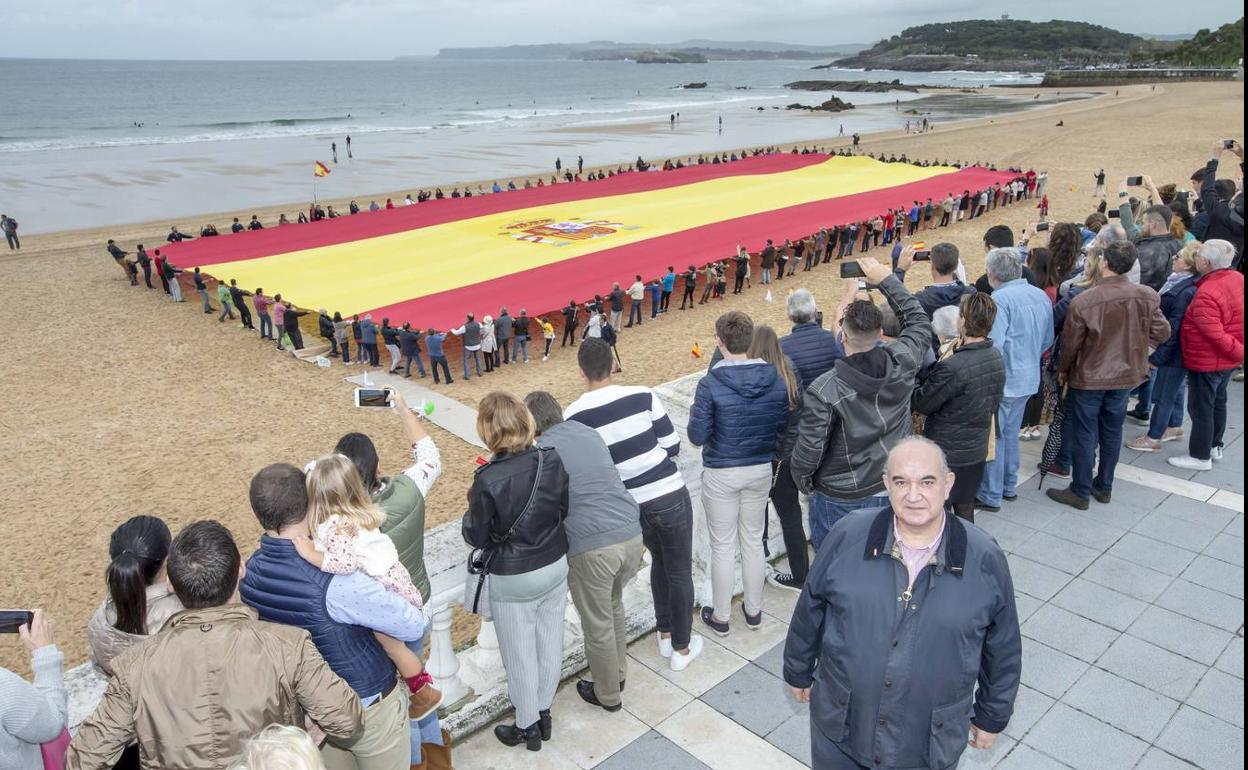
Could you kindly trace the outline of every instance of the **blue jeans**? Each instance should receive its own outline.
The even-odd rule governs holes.
[[[423,363],[421,355],[419,351],[415,351],[406,355],[405,368],[405,375],[410,377],[412,364],[414,361],[420,377],[426,377],[426,372]],[[344,360],[346,355],[344,342]]]
[[[498,359],[497,357],[501,354],[501,362],[504,364],[509,364],[511,359],[511,337],[506,338],[501,338],[497,340],[498,346],[498,353],[496,353],[496,364]]]
[[[349,344],[348,340],[343,340],[340,344],[341,356],[344,364],[350,363]]]
[[[1137,398],[1136,406],[1137,410],[1142,409],[1149,410],[1153,402],[1153,391],[1156,374],[1156,369],[1150,369],[1149,377],[1137,387],[1131,390],[1130,395]]]
[[[271,314],[266,313],[260,313],[258,315],[260,326],[259,330],[261,338],[267,339],[271,339],[273,335],[273,327]]]
[[[1072,473],[1071,491],[1086,500],[1094,489],[1107,494],[1112,491],[1114,474],[1121,450],[1123,429],[1130,389],[1106,390],[1084,390],[1070,388],[1067,419],[1073,420]],[[1093,466],[1099,444],[1099,462],[1096,475],[1093,479]]]
[[[1160,440],[1167,428],[1179,428],[1183,424],[1186,395],[1185,383],[1187,372],[1183,367],[1162,366],[1156,369],[1152,387],[1152,397],[1153,409],[1150,416],[1149,438]]]
[[[527,347],[529,339],[527,336],[519,336],[514,338],[515,344],[513,358],[518,359],[522,358],[523,362],[527,363],[528,359]]]
[[[476,373],[478,377],[482,375],[480,356],[480,350],[468,350],[466,347],[463,351],[463,362],[464,380],[470,379],[469,362],[470,358],[475,363]]]
[[[810,497],[808,513],[811,537],[816,553],[827,534],[836,523],[850,513],[866,508],[876,508],[887,504],[888,498],[884,494],[870,495],[855,499],[836,499],[815,491]]]
[[[1004,495],[1015,496],[1017,488],[1017,479],[1020,462],[1019,435],[1027,402],[1030,396],[1003,397],[998,410],[997,421],[996,455],[993,461],[986,463],[983,476],[976,498],[986,505],[999,506]]]
[[[640,300],[631,302],[629,312],[629,319],[626,326],[630,327],[634,325],[634,318],[637,325],[641,325],[643,319],[642,310],[642,303]]]
[[[204,312],[208,313],[212,312],[209,295],[206,289],[199,289],[197,290],[203,301]],[[149,289],[150,287],[150,279],[149,281]]]

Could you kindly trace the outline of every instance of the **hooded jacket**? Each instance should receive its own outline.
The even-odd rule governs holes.
[[[720,361],[698,382],[688,424],[688,438],[692,444],[703,447],[703,465],[709,468],[726,468],[771,463],[778,439],[786,424],[788,409],[787,389],[775,366],[760,359],[751,359],[744,361]]]
[[[839,360],[836,365],[809,385],[805,394],[790,466],[797,487],[804,492],[816,491],[836,499],[856,499],[879,493],[883,488],[883,471],[889,449],[911,432],[910,400],[918,372],[930,348],[933,331],[928,315],[895,275],[890,275],[879,286],[902,326],[900,335],[888,344]]]

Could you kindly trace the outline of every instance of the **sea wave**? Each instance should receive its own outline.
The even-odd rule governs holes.
[[[226,130],[208,133],[200,132],[182,135],[172,134],[141,136],[94,137],[74,136],[52,138],[0,137],[0,154],[7,153],[50,151],[159,145],[172,145],[255,139],[295,138],[325,134],[329,132],[338,133],[418,132],[433,130],[433,125],[370,126],[365,124],[332,126],[323,124],[295,126],[285,126],[274,124],[246,123],[241,130]]]
[[[230,121],[200,124],[188,124],[182,127],[191,128],[198,128],[215,129],[275,126],[283,127],[332,123],[352,119],[351,114],[346,115],[308,118],[284,118],[250,121]]]

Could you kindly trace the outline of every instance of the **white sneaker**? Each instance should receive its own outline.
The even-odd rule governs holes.
[[[666,659],[672,657],[673,651],[672,645],[670,637],[664,638],[656,631],[656,637],[658,644],[659,654]]]
[[[695,634],[691,636],[687,650],[687,654],[672,653],[670,659],[671,670],[675,672],[680,672],[687,668],[700,653],[703,648],[703,638],[699,635]]]
[[[1219,461],[1223,460],[1224,453],[1223,452],[1223,447],[1217,446],[1211,448],[1211,461]]]
[[[1212,461],[1207,459],[1203,460],[1189,456],[1168,457],[1168,461],[1172,466],[1188,470],[1208,471],[1212,469]]]

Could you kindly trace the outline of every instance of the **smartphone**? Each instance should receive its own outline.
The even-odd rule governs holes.
[[[1141,186],[1143,183],[1143,176],[1132,176],[1126,178],[1126,186]]]
[[[815,316],[815,320],[818,326],[822,329],[824,319],[823,312],[817,310]]]
[[[33,620],[33,612],[24,610],[0,610],[0,633],[16,634],[21,626],[29,625]]]
[[[1046,221],[1045,222],[1041,222],[1036,225],[1035,230],[1037,232],[1041,232],[1050,230],[1050,223]]]
[[[1120,217],[1120,211],[1117,209],[1111,209],[1106,212],[1107,218],[1112,219],[1116,219]]]
[[[931,250],[923,250],[921,251],[916,251],[913,256],[913,261],[930,261]]]
[[[388,408],[391,406],[390,399],[390,391],[387,389],[377,389],[357,388],[355,391],[355,406],[363,408]]]
[[[841,263],[840,268],[840,277],[844,279],[849,278],[865,278],[865,274],[857,261],[846,261]]]
[[[1235,140],[1231,139],[1228,139],[1223,141],[1223,147],[1226,149],[1233,149],[1235,145]]]

